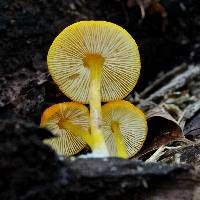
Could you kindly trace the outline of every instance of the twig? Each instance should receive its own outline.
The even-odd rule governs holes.
[[[153,155],[145,161],[146,163],[153,162],[157,162],[159,158],[163,155],[165,150],[165,146],[163,145],[160,147],[159,147]]]
[[[184,128],[186,121],[194,116],[199,109],[200,111],[200,100],[198,100],[198,101],[192,104],[191,104],[185,108],[183,116],[182,115],[180,120],[179,121],[179,125],[182,127],[180,128]]]
[[[155,90],[159,87],[161,87],[163,82],[169,81],[169,78],[170,80],[173,76],[174,78],[174,74],[177,74],[182,72],[186,70],[187,66],[186,68],[186,64],[181,64],[183,65],[178,66],[165,74],[166,75],[159,77],[161,78],[158,78],[142,92],[140,93],[140,97],[143,98],[144,98],[151,92],[153,91],[151,90]]]
[[[161,156],[165,154],[165,150],[176,150],[182,147],[183,146],[169,147],[163,145],[158,149],[157,150],[150,158],[149,158],[145,161],[146,163],[153,162],[157,162]]]
[[[146,100],[151,101],[156,101],[161,98],[168,94],[169,94],[181,88],[187,84],[187,83],[200,75],[200,66],[189,66],[187,70],[183,73],[179,75],[173,79],[172,78],[171,82],[160,89],[158,90],[147,98]]]

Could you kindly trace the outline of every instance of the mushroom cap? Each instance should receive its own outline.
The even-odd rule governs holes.
[[[116,144],[115,142],[114,135],[111,128],[112,122],[118,122],[120,131],[122,135],[123,141],[125,145],[127,154],[129,158],[135,155],[141,148],[146,138],[147,132],[147,123],[146,118],[143,112],[129,102],[125,101],[116,101],[114,102],[110,102],[102,106],[103,127],[103,131],[105,138],[106,144],[108,148],[109,152],[111,156],[116,156],[117,154]]]
[[[43,114],[41,118],[41,121],[40,126],[46,128],[51,131],[54,135],[59,137],[47,139],[44,140],[44,143],[48,144],[59,154],[63,155],[68,156],[76,154],[82,150],[86,145],[86,144],[81,138],[76,136],[68,130],[63,129],[59,126],[59,122],[63,120],[68,121],[73,124],[79,126],[85,130],[88,131],[89,125],[89,112],[86,106],[83,105],[78,103],[70,102],[66,102],[64,103],[59,103],[52,106],[46,109]]]
[[[122,99],[130,93],[136,84],[140,73],[141,66],[139,53],[137,45],[135,41],[132,37],[126,30],[119,26],[110,22],[102,21],[80,21],[65,28],[56,38],[53,42],[49,50],[47,59],[49,71],[53,79],[57,84],[62,92],[67,96],[74,101],[85,103],[89,103],[89,97],[90,71],[87,65],[85,66],[84,60],[87,55],[100,55],[105,60],[102,67],[101,88],[101,97],[103,102],[118,100]]]

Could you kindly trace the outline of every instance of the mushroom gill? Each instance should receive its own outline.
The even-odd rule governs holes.
[[[78,103],[71,102],[67,102],[63,103],[56,104],[46,109],[41,117],[41,121],[40,126],[49,130],[57,137],[52,138],[44,140],[44,143],[48,144],[59,154],[66,156],[74,155],[81,151],[87,144],[91,145],[90,135],[88,130],[89,128],[89,112],[86,106]]]
[[[135,155],[141,148],[146,138],[147,132],[147,125],[146,118],[142,111],[127,101],[113,101],[115,102],[110,102],[102,106],[103,126],[103,132],[105,136],[105,140],[110,154],[110,156],[115,156],[125,158],[129,158]]]

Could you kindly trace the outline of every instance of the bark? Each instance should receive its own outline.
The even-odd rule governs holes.
[[[0,129],[0,175],[1,173],[0,184],[1,190],[0,195],[0,199],[13,200],[30,200],[35,199],[39,200],[68,199],[90,199],[105,200],[103,199],[115,200],[150,199],[169,200],[177,199],[198,200],[198,193],[200,189],[200,170],[189,165],[152,163],[147,163],[136,160],[126,160],[114,158],[96,159],[88,158],[84,159],[80,158],[70,158],[65,160],[58,156],[46,145],[41,142],[41,139],[51,137],[51,135],[47,130],[39,128],[32,124],[28,124],[22,121],[2,121]],[[183,151],[184,152],[182,160],[185,160],[184,155],[188,152],[194,154],[191,146]],[[196,156],[191,163],[197,164],[199,158]],[[196,145],[195,150],[195,155],[200,152]],[[187,159],[186,159],[187,163],[191,162]]]
[[[158,163],[146,163],[133,160],[111,159],[78,159],[71,161],[66,159],[66,163],[73,177],[73,184],[72,184],[66,188],[73,196],[75,195],[77,199],[85,198],[90,199],[94,198],[97,199],[130,199],[154,199],[165,200],[169,199],[171,200],[176,199],[180,200],[187,199],[187,200],[194,199],[199,199],[194,195],[198,196],[197,194],[200,189],[199,170],[193,168],[193,167],[185,165],[169,165]]]

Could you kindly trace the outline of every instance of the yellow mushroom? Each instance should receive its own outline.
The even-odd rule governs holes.
[[[56,104],[46,109],[41,117],[41,121],[40,126],[46,128],[51,131],[54,135],[59,137],[57,137],[43,140],[45,143],[50,145],[57,153],[63,155],[68,156],[76,154],[82,150],[86,145],[87,142],[91,147],[91,141],[89,131],[89,112],[86,106],[78,103],[71,102],[62,103]]]
[[[146,138],[147,132],[147,125],[146,118],[142,111],[133,105],[129,102],[125,101],[116,101],[114,102],[110,102],[102,106],[103,126],[103,131],[105,138],[106,144],[109,150],[110,156],[114,156],[125,158],[129,158],[135,155],[141,148]]]
[[[82,21],[73,24],[65,28],[55,39],[49,50],[47,59],[49,71],[53,79],[57,84],[63,93],[74,101],[90,104],[90,119],[91,133],[93,140],[93,145],[96,152],[101,154],[104,156],[109,156],[102,131],[101,101],[105,102],[122,99],[130,93],[136,84],[140,73],[140,59],[137,45],[135,41],[127,31],[118,25],[104,21]]]

